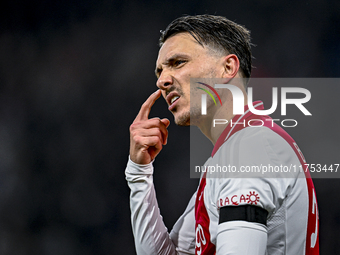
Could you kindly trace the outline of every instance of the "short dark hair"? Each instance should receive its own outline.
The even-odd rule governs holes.
[[[209,46],[213,48],[229,54],[234,54],[239,58],[241,71],[246,79],[246,84],[251,74],[252,62],[250,35],[250,31],[244,27],[224,17],[204,14],[206,15],[184,16],[176,19],[169,24],[165,31],[161,31],[161,36],[159,40],[159,44],[161,47],[168,38],[177,34],[187,32],[191,34],[199,44]]]

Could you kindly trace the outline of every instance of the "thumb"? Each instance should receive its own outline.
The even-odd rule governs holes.
[[[162,119],[161,121],[166,127],[166,128],[170,125],[170,121],[166,118]]]

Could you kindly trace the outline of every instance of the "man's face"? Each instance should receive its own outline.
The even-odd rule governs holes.
[[[202,47],[189,33],[180,33],[167,39],[160,49],[159,52],[156,64],[157,86],[162,90],[162,94],[169,106],[169,110],[173,113],[176,124],[185,126],[190,125],[190,109],[192,114],[198,115],[201,111],[200,106],[197,99],[197,104],[192,100],[190,105],[190,78],[208,78],[217,77],[217,73],[223,73],[223,68],[220,58],[212,54],[210,50],[206,47]]]

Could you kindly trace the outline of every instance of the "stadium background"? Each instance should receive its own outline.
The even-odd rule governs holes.
[[[0,19],[0,254],[40,254],[44,255],[67,254],[135,254],[129,211],[129,190],[125,181],[124,171],[128,156],[129,142],[128,128],[143,102],[155,88],[154,66],[158,51],[159,31],[175,18],[184,14],[201,14],[205,13],[222,15],[245,26],[252,31],[254,62],[253,77],[340,77],[340,1],[329,1],[248,1],[140,1],[40,0],[31,1],[15,0],[2,3]],[[189,129],[176,127],[173,122],[169,128],[169,142],[156,161],[155,183],[159,203],[164,220],[169,230],[184,209],[189,198],[196,188],[198,180],[189,178]],[[339,163],[339,124],[337,108],[332,108],[332,112],[323,110],[336,102],[339,90],[325,90],[325,95],[318,108],[323,117],[307,130],[296,129],[294,136],[309,161],[322,158],[329,164]],[[320,236],[321,254],[339,254],[338,232],[340,228],[339,179],[315,179],[320,213]],[[163,99],[158,100],[150,115],[172,118]]]

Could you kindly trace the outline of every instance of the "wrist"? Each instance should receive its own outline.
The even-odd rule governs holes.
[[[153,161],[147,164],[141,164],[135,163],[131,158],[129,154],[129,158],[126,170],[127,173],[134,174],[142,174],[146,175],[153,174]]]

